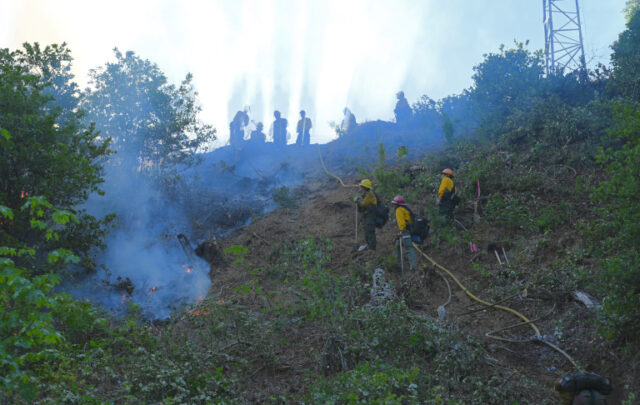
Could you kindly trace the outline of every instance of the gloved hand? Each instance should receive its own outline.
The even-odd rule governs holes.
[[[360,200],[361,197],[360,196],[356,196],[353,198],[353,202],[356,203]]]

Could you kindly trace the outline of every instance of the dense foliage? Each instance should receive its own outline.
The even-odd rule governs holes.
[[[34,260],[44,252],[48,266],[58,263],[67,264],[76,262],[80,259],[66,249],[58,249],[47,252],[40,251],[21,243],[14,243],[10,241],[0,245],[0,306],[0,368],[1,373],[0,382],[0,400],[18,399],[17,392],[24,400],[32,400],[36,395],[36,388],[40,376],[37,368],[48,362],[64,358],[57,346],[64,338],[55,325],[56,319],[52,311],[56,306],[56,297],[52,295],[52,287],[59,282],[59,277],[54,274],[37,275],[28,268],[21,267],[18,263],[27,259]],[[21,209],[29,219],[30,227],[46,233],[46,239],[58,239],[58,233],[52,229],[52,224],[59,228],[78,220],[68,211],[53,209],[52,205],[41,197],[27,197]],[[0,222],[11,223],[16,217],[13,209],[0,205]]]
[[[78,110],[79,93],[69,71],[71,60],[70,53],[66,46],[48,46],[43,50],[37,45],[25,44],[24,49],[16,51],[0,50],[0,143],[0,202],[15,211],[13,221],[1,223],[0,243],[45,245],[49,248],[62,247],[72,249],[85,258],[86,264],[91,264],[87,254],[92,246],[99,244],[102,233],[100,222],[89,215],[81,215],[76,206],[86,200],[89,193],[97,191],[102,179],[101,159],[108,154],[108,141],[100,139],[93,126],[83,124],[83,112]],[[56,207],[77,212],[79,221],[60,233],[58,240],[44,239],[42,230],[30,228],[28,216],[18,209],[23,204],[25,196],[42,196]],[[38,260],[23,258],[34,268],[41,266]]]
[[[616,104],[615,112],[616,124],[610,132],[611,137],[622,142],[621,147],[604,149],[598,154],[598,160],[605,168],[609,179],[600,183],[593,193],[593,199],[603,204],[599,212],[599,220],[596,224],[597,252],[603,260],[603,271],[599,277],[601,294],[605,297],[603,311],[605,318],[602,326],[607,337],[621,337],[631,344],[637,344],[637,337],[640,332],[640,323],[636,313],[640,303],[640,202],[638,198],[640,194],[640,106],[634,103],[628,104]]]

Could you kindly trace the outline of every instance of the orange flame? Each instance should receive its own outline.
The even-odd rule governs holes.
[[[122,294],[121,301],[121,303],[124,303],[127,299],[125,294]]]
[[[21,199],[23,199],[29,195],[28,192],[24,191],[21,191]]]
[[[189,316],[193,317],[197,316],[206,315],[208,314],[208,312],[204,310],[203,311],[197,310],[195,310],[191,312],[190,311]]]
[[[202,296],[199,296],[196,301],[196,304],[200,303],[202,300]]]
[[[149,290],[149,292],[150,294],[158,290],[158,288],[156,285],[155,287],[151,287]]]
[[[225,300],[221,298],[222,299],[217,300],[217,303],[220,304],[224,304],[225,302]]]
[[[186,271],[188,273],[192,273],[192,270],[189,268],[187,268]]]

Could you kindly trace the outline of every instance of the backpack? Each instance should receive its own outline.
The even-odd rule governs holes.
[[[379,199],[375,193],[373,194],[376,196],[377,202],[376,211],[375,226],[378,228],[382,228],[387,222],[389,218],[389,207],[382,203],[380,197]]]
[[[610,380],[594,373],[588,372],[573,372],[555,383],[555,390],[561,393],[566,392],[576,394],[582,391],[595,390],[604,395],[608,395],[612,392],[612,388]]]
[[[456,190],[455,184],[451,190],[446,190],[444,194],[443,193],[442,201],[444,201],[449,200],[451,204],[453,207],[457,206],[460,202],[461,200],[459,196],[457,195]]]
[[[575,395],[573,399],[572,404],[583,405],[606,405],[607,402],[605,396],[597,390],[584,390]]]
[[[408,210],[411,219],[411,223],[409,223],[408,230],[411,236],[412,241],[419,244],[422,244],[424,240],[428,237],[430,228],[428,222],[425,218],[420,217],[416,217],[413,213],[408,207],[404,206],[404,208]]]

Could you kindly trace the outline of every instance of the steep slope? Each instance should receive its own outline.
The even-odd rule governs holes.
[[[518,387],[521,403],[554,403],[557,397],[552,388],[555,380],[574,370],[571,359],[545,345],[531,342],[534,332],[527,324],[512,327],[522,321],[510,313],[481,305],[471,299],[447,276],[448,286],[443,277],[424,257],[420,258],[421,270],[413,274],[407,272],[403,275],[392,256],[396,227],[391,222],[377,232],[378,251],[354,252],[355,208],[351,201],[356,189],[342,187],[330,177],[307,181],[297,208],[279,209],[256,221],[220,243],[227,251],[227,263],[213,263],[212,268],[212,300],[237,303],[250,312],[264,313],[265,319],[272,326],[289,305],[295,306],[304,292],[291,290],[298,284],[290,278],[300,277],[302,272],[279,269],[283,254],[301,241],[327,239],[331,246],[326,268],[346,280],[355,272],[361,279],[354,306],[367,306],[373,271],[377,266],[384,269],[397,294],[397,300],[405,303],[410,311],[449,331],[459,331],[481,343],[482,358],[469,374],[512,395]],[[613,353],[611,345],[601,339],[589,322],[596,314],[572,298],[572,283],[557,286],[558,274],[546,281],[547,273],[552,270],[571,278],[571,269],[561,267],[570,264],[585,266],[588,259],[566,260],[566,253],[583,243],[572,228],[540,234],[530,231],[528,240],[483,218],[473,224],[473,200],[457,210],[459,224],[453,229],[436,229],[431,241],[420,247],[434,260],[448,269],[479,298],[506,306],[520,312],[533,321],[545,339],[562,349],[581,366],[610,378],[617,383],[634,383],[633,375],[610,366]],[[263,373],[249,385],[256,390],[250,400],[263,400],[272,394],[287,395],[305,392],[310,387],[309,372],[322,374],[322,364],[313,364],[311,353],[324,353],[329,337],[349,332],[322,322],[312,322],[284,331],[288,342],[276,356],[302,362],[305,367]],[[555,179],[560,189],[575,181],[575,173],[561,169]],[[432,190],[426,190],[417,206],[429,209],[427,201],[433,201]],[[555,203],[556,195],[547,188],[545,193],[531,198],[549,199],[544,203]],[[464,390],[447,392],[447,397],[464,401]],[[445,321],[438,320],[438,308],[448,301]],[[469,250],[469,239],[482,249],[478,254]],[[347,368],[353,371],[355,359],[346,357]],[[624,397],[619,390],[610,399],[617,401]],[[240,254],[234,254],[234,246],[247,248]],[[277,387],[282,384],[297,385],[296,389]],[[400,347],[412,338],[405,336],[406,341],[394,342]],[[346,184],[357,184],[357,179],[349,178]],[[577,204],[578,215],[587,215]],[[388,202],[392,196],[380,196]],[[443,378],[458,379],[454,374]],[[358,235],[362,243],[362,232],[359,228]]]

